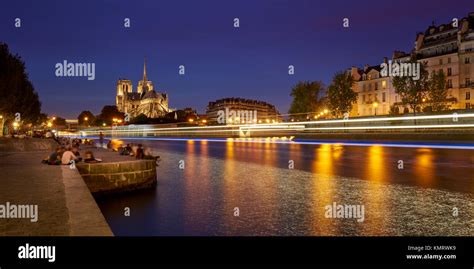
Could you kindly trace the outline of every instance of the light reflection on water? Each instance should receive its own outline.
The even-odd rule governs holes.
[[[474,235],[474,210],[472,151],[460,150],[389,148],[378,145],[367,147],[350,147],[334,144],[311,145],[239,142],[229,141],[222,143],[189,140],[184,142],[159,142],[141,141],[143,145],[152,147],[162,158],[158,173],[158,185],[156,190],[112,198],[100,201],[100,206],[113,231],[119,235]],[[365,206],[365,221],[360,223],[353,219],[333,219],[325,217],[325,206],[334,202],[341,204],[359,204]],[[123,217],[123,209],[126,205],[132,208],[132,217]],[[452,214],[453,207],[459,208],[460,215],[455,218]],[[288,169],[289,159],[294,161],[295,169]],[[402,159],[405,168],[399,170],[398,163]],[[185,165],[184,169],[178,169],[181,159]],[[237,208],[240,216],[234,216]]]

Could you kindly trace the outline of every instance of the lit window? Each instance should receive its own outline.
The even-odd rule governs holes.
[[[386,89],[386,82],[384,79],[382,82],[382,89]]]

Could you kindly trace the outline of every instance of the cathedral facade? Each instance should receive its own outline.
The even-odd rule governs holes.
[[[147,79],[146,68],[146,62],[144,64],[143,79],[138,82],[136,93],[133,91],[132,80],[120,79],[117,82],[116,106],[120,112],[127,113],[132,118],[142,114],[146,115],[149,118],[156,118],[161,117],[170,112],[171,112],[168,105],[168,95],[164,93],[155,92],[153,83]]]

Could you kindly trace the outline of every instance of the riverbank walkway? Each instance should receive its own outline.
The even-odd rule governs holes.
[[[112,232],[89,190],[78,171],[66,165],[54,166],[42,164],[41,160],[52,152],[57,145],[54,141],[42,139],[22,139],[0,138],[0,206],[11,205],[38,205],[38,222],[32,222],[30,218],[0,218],[0,236],[113,236]],[[129,159],[129,157],[120,156],[116,153],[101,149],[93,149],[94,155],[104,160],[115,161],[121,159]]]

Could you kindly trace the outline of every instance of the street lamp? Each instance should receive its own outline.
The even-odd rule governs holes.
[[[376,115],[378,104],[377,102],[373,102],[374,111],[375,115],[376,117]]]
[[[16,130],[18,128],[19,124],[19,123],[15,121],[13,124],[14,129]]]
[[[47,125],[48,127],[52,127],[52,122],[48,122]]]

